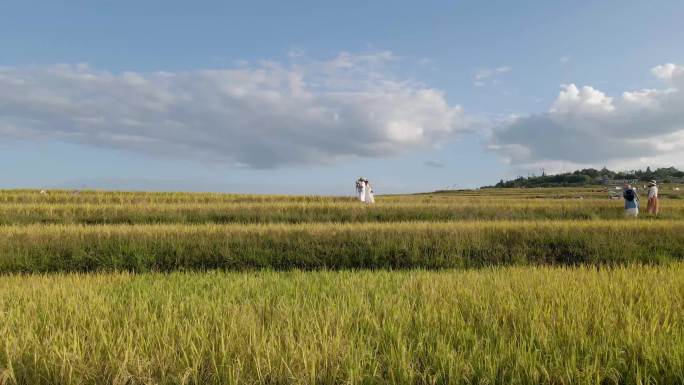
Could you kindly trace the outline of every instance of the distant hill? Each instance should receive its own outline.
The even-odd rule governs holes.
[[[598,170],[592,168],[579,170],[572,172],[550,175],[544,174],[537,176],[520,177],[506,181],[502,180],[494,186],[485,186],[482,188],[488,188],[495,187],[499,188],[540,187],[569,187],[599,185],[607,185],[618,184],[628,181],[634,182],[641,181],[655,180],[661,183],[684,183],[684,172],[672,167],[653,170],[649,167],[645,170],[622,171],[618,172],[609,170],[605,168]]]

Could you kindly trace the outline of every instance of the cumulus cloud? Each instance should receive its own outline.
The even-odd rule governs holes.
[[[579,87],[574,84],[563,85],[558,97],[548,112],[514,118],[494,129],[491,137],[490,148],[500,154],[513,165],[536,167],[547,164],[564,164],[600,166],[605,164],[634,165],[638,159],[653,161],[660,158],[669,159],[684,154],[684,67],[672,63],[652,68],[652,73],[665,83],[658,89],[647,89],[625,92],[618,97],[611,97],[590,86]]]
[[[653,68],[651,72],[660,79],[664,80],[669,81],[676,77],[684,75],[684,67],[676,65],[672,63],[669,63],[664,65],[660,65]]]
[[[86,65],[58,65],[43,67],[0,67],[0,137],[57,140],[94,146],[123,149],[164,156],[208,159],[244,167],[269,168],[293,164],[326,164],[350,156],[383,157],[434,145],[468,128],[468,120],[460,106],[448,104],[442,91],[390,75],[387,64],[398,59],[389,51],[360,55],[342,53],[329,60],[319,61],[292,54],[288,63],[268,62],[241,65],[228,69],[146,73],[134,72],[113,73],[92,68]]]

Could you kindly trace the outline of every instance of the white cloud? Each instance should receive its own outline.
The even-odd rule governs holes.
[[[389,75],[386,64],[397,59],[390,51],[359,55],[342,53],[327,61],[310,60],[300,53],[290,56],[291,63],[263,62],[259,64],[244,63],[232,69],[142,73],[135,72],[113,73],[94,69],[84,65],[57,65],[45,67],[0,67],[0,136],[55,140],[176,157],[204,158],[239,166],[267,168],[290,164],[326,164],[350,156],[387,156],[434,145],[456,133],[467,129],[468,119],[459,106],[450,105],[440,90]]]
[[[671,80],[676,77],[680,77],[680,76],[684,75],[684,66],[679,66],[672,63],[667,63],[667,64],[654,67],[651,71],[654,75],[660,79],[665,80]]]
[[[572,164],[577,166],[632,165],[646,159],[653,164],[663,164],[657,159],[683,159],[684,150],[684,67],[669,64],[653,68],[652,73],[666,83],[662,89],[648,89],[625,92],[615,99],[590,86],[578,87],[574,84],[564,85],[550,110],[545,113],[514,118],[494,129],[491,135],[490,148],[504,157],[508,162],[519,167],[537,168],[544,165]]]
[[[614,107],[612,103],[612,98],[608,97],[603,93],[589,86],[585,86],[580,89],[574,84],[562,85],[562,89],[550,112],[558,114],[588,114],[608,112],[613,111]]]
[[[475,73],[474,84],[475,86],[480,87],[485,86],[488,82],[492,84],[498,83],[498,77],[511,71],[511,68],[507,66],[501,66],[496,68],[488,68],[480,69]]]
[[[511,68],[506,66],[501,66],[501,67],[490,69],[481,69],[476,72],[475,79],[478,80],[482,80],[490,78],[499,75],[509,72],[510,72]]]

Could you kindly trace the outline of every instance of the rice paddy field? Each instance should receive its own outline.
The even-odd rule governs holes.
[[[172,193],[0,190],[0,384],[684,384],[684,198],[674,186],[662,186],[661,215],[627,219],[622,216],[622,200],[610,199],[606,188],[496,189],[378,197],[376,205],[366,206],[349,197],[321,197]]]

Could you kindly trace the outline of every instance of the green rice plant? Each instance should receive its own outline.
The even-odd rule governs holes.
[[[618,264],[634,262],[653,263],[666,260],[678,260],[684,256],[684,221],[609,221],[555,221],[400,222],[353,224],[322,223],[250,225],[37,225],[0,227],[0,272],[101,271],[117,270],[146,271],[150,270],[169,271],[180,269],[308,269],[445,268],[524,264]]]
[[[301,203],[322,202],[355,202],[353,187],[347,192],[341,192],[344,196],[253,195],[241,194],[211,193],[163,192],[135,192],[83,190],[85,191],[49,190],[44,194],[37,190],[0,190],[0,204],[7,203],[49,203],[53,204],[76,203],[107,204],[149,204],[194,203],[216,204],[223,203],[254,203],[297,202]],[[546,198],[561,199],[586,199],[590,198],[603,199],[608,198],[608,190],[604,187],[592,187],[590,188],[547,188],[525,189],[488,189],[438,193],[432,193],[409,195],[383,195],[381,200],[391,202],[412,202],[416,203],[437,202],[466,199],[493,200],[509,199],[518,200]],[[663,194],[667,194],[667,190],[663,190]]]
[[[452,198],[444,201],[434,200],[419,202],[412,199],[380,201],[374,205],[367,205],[354,201],[269,202],[189,203],[143,203],[139,204],[125,203],[10,203],[0,204],[0,225],[44,224],[142,224],[263,223],[375,222],[504,220],[561,220],[616,219],[624,217],[622,201],[592,199],[580,200],[542,198],[520,200],[508,199],[494,200],[468,197]],[[684,201],[662,200],[660,219],[684,219]]]
[[[108,204],[157,204],[180,203],[215,203],[266,202],[308,202],[331,201],[352,201],[353,197],[296,196],[292,195],[256,195],[213,193],[158,192],[134,192],[100,191],[84,190],[86,191],[52,190],[42,193],[37,190],[0,190],[0,203],[45,203],[54,204],[75,203]]]
[[[209,272],[201,273],[12,275],[0,277],[0,382],[21,385],[64,384],[470,384],[679,384],[684,382],[684,264],[676,263],[665,266],[630,265],[616,268],[517,267],[459,271],[256,272],[252,273]]]

